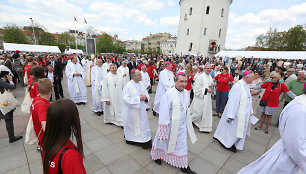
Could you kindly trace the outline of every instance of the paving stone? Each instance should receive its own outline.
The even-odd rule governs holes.
[[[134,160],[134,159],[127,155],[126,155],[121,158],[111,163],[107,166],[109,170],[113,173],[120,174],[132,174],[136,172],[138,170],[142,168],[142,166]]]
[[[117,143],[121,141],[122,140],[124,140],[124,135],[123,131],[119,131],[121,130],[114,132],[112,132],[105,135],[112,141],[112,142],[116,144]]]
[[[213,164],[214,164],[219,167],[223,166],[224,164],[228,159],[230,155],[231,154],[221,152],[215,149],[209,147],[204,150],[204,151],[199,154],[199,157],[203,159],[204,160],[208,161]]]
[[[230,158],[225,164],[222,169],[223,169],[231,173],[235,173],[236,174],[239,170],[245,166],[246,166],[245,164],[234,158]]]
[[[139,148],[139,149],[129,154],[132,158],[136,160],[138,163],[143,165],[144,166],[145,166],[152,162],[151,154],[151,150]]]
[[[147,169],[154,174],[175,174],[179,172],[180,170],[180,169],[167,164],[166,164],[163,160],[162,165],[160,165],[156,164],[154,161],[152,162],[146,166],[146,170]]]
[[[94,153],[104,148],[113,144],[108,138],[103,135],[99,135],[101,136],[85,143],[90,151]]]
[[[41,154],[36,148],[28,151],[26,151],[28,160],[29,163],[39,160],[41,160],[42,156],[41,158]]]
[[[8,172],[3,173],[6,174],[30,174],[29,168],[28,165],[23,165],[25,166],[22,166],[18,168],[16,168]]]
[[[120,158],[125,155],[127,155],[117,147],[114,144],[113,146],[109,146],[105,148],[100,151],[96,152],[95,154],[103,163],[103,164],[107,165],[116,160]]]
[[[26,164],[27,164],[27,160],[24,152],[21,152],[14,155],[9,156],[3,159],[1,155],[0,168],[0,173],[6,172],[20,167]]]
[[[102,168],[94,172],[93,174],[111,174],[111,172],[105,167],[106,168]]]
[[[151,172],[145,168],[142,168],[135,173],[136,174],[152,174],[152,172]]]
[[[235,173],[231,173],[225,170],[221,169],[222,170],[219,170],[217,174],[233,174]]]
[[[30,168],[30,173],[33,174],[42,174],[43,172],[42,161],[40,160],[38,160],[29,164]]]
[[[124,153],[128,153],[128,154],[138,150],[142,148],[141,147],[133,145],[126,144],[126,142],[127,141],[123,140],[116,144],[116,145],[120,150],[126,152]]]
[[[198,154],[202,152],[205,148],[205,146],[198,142],[196,142],[193,144],[188,140],[187,142],[188,150],[193,153],[196,154]]]
[[[245,164],[249,164],[251,163],[260,157],[260,156],[250,152],[246,150],[242,150],[244,151],[240,151],[231,155],[231,157],[236,159]]]
[[[207,161],[202,159],[198,157],[197,157],[193,159],[189,164],[190,167],[193,171],[198,173],[213,174],[217,173],[217,172],[219,168],[219,167],[216,166],[210,163],[210,161]]]
[[[87,173],[91,173],[98,170],[99,169],[103,168],[104,166],[104,164],[95,156],[97,155],[92,154],[91,155],[85,156],[84,162],[83,162]]]
[[[97,138],[101,136],[101,134],[98,130],[94,130],[93,128],[93,130],[85,132],[83,133],[82,131],[82,141],[85,142],[83,143],[88,142]]]
[[[261,155],[265,152],[266,148],[266,146],[256,143],[255,143],[251,141],[245,141],[244,149],[249,151],[257,155]]]

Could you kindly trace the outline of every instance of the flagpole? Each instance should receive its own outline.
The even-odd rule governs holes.
[[[75,29],[75,41],[76,49],[78,49],[77,46],[77,37],[76,28],[76,24],[77,20],[75,16],[74,15],[74,19]]]

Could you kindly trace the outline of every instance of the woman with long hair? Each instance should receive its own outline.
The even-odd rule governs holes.
[[[34,99],[37,95],[38,97],[39,92],[37,88],[37,81],[40,79],[45,78],[46,75],[45,68],[41,66],[36,66],[32,68],[31,69],[33,77],[33,80],[30,79],[29,81],[30,83],[28,85],[28,90],[32,99]]]
[[[43,170],[44,174],[56,174],[60,173],[69,174],[85,174],[86,172],[83,164],[83,160],[84,156],[81,132],[81,128],[79,114],[77,108],[75,104],[72,100],[68,99],[61,99],[57,100],[50,105],[47,111],[47,122],[45,131],[44,135],[42,139],[43,159]],[[76,139],[77,145],[75,146],[73,142],[69,139],[73,137],[72,136]]]

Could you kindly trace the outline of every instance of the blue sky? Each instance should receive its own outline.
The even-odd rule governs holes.
[[[44,26],[48,31],[53,33],[57,32],[60,33],[69,29],[76,29],[84,31],[90,26],[96,29],[99,33],[103,31],[112,34],[117,34],[121,40],[135,39],[139,40],[151,33],[166,32],[176,35],[180,9],[178,0],[0,0],[0,27],[4,27],[8,24],[15,24],[19,26],[30,25],[30,16],[37,23]],[[280,31],[286,30],[298,24],[306,25],[306,4],[305,0],[234,0],[230,8],[230,13],[226,44],[226,48],[232,48],[236,49],[255,44],[255,40],[256,36],[267,31],[268,27],[276,28]],[[74,16],[79,20],[76,24],[73,20]],[[85,17],[87,21],[87,26],[83,21]]]

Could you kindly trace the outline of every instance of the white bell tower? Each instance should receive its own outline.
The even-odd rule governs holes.
[[[180,0],[179,4],[181,7],[180,12],[180,16],[178,32],[177,36],[177,43],[175,53],[179,55],[197,55],[208,56],[216,54],[219,50],[224,50],[225,46],[225,41],[227,32],[228,18],[229,14],[229,10],[232,0]]]

